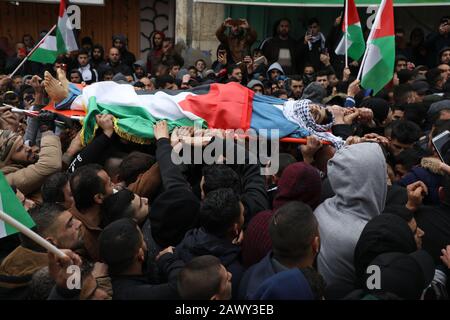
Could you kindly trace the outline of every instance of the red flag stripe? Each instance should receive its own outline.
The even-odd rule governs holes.
[[[388,36],[394,36],[394,20],[393,1],[391,0],[387,0],[384,2],[384,6],[378,10],[382,10],[378,28],[374,31],[373,38],[371,39],[375,39]],[[374,25],[373,27],[378,27]]]
[[[66,9],[66,5],[65,0],[61,0],[60,2],[59,13],[59,17],[62,18]]]

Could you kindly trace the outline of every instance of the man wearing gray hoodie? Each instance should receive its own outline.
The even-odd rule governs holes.
[[[273,62],[269,67],[267,71],[267,79],[272,82],[277,82],[279,77],[284,74],[283,68],[281,66],[278,62]]]
[[[318,270],[323,276],[327,284],[327,299],[340,299],[354,289],[355,277],[355,271],[353,258],[355,246],[366,223],[379,214],[384,210],[387,191],[387,170],[385,157],[380,146],[375,143],[362,143],[343,147],[337,151],[333,158],[328,162],[328,177],[335,196],[322,203],[314,212],[319,224],[319,229],[321,237],[321,248],[317,260]]]

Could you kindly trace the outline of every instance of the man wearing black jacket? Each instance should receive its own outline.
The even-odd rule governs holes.
[[[153,300],[178,299],[179,297],[177,290],[177,276],[185,264],[181,261],[176,259],[174,255],[171,247],[167,248],[157,256],[158,267],[167,278],[167,283],[157,284],[151,284],[143,272],[143,266],[147,249],[142,233],[137,224],[133,219],[127,218],[123,218],[112,223],[103,230],[99,238],[99,243],[100,255],[103,261],[107,264],[113,288],[113,299],[124,300]]]
[[[416,220],[419,227],[424,230],[425,234],[423,241],[423,247],[433,258],[436,264],[440,264],[441,262],[440,255],[441,257],[441,250],[450,244],[450,177],[448,173],[444,179],[443,187],[439,187],[439,193],[441,200],[441,204],[430,206],[420,206],[415,213]]]
[[[296,62],[296,41],[290,37],[289,33],[291,24],[289,19],[284,18],[279,20],[274,31],[273,37],[264,40],[260,47],[264,55],[267,59],[269,65],[275,62],[279,62],[286,74],[292,74],[296,73],[297,69]]]

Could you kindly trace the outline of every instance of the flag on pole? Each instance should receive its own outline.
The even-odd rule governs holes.
[[[347,37],[347,52],[348,56],[355,60],[359,60],[364,53],[365,49],[365,43],[358,13],[355,4],[354,0],[348,0],[348,5],[345,7],[342,25],[342,32],[344,33],[335,51],[336,55],[345,55],[346,53],[345,37]]]
[[[71,26],[67,13],[65,0],[61,0],[60,5],[58,22],[56,30],[56,36],[50,35],[46,37],[44,42],[40,45],[30,57],[29,60],[41,63],[54,63],[58,55],[63,54],[67,52],[74,51],[78,50],[78,49],[73,31],[70,26]]]
[[[362,72],[361,85],[366,89],[372,89],[374,94],[378,93],[393,77],[395,56],[395,40],[394,25],[393,0],[382,0],[373,26],[367,42],[367,47],[364,58],[362,63],[360,72]]]
[[[32,219],[19,200],[8,183],[4,175],[0,171],[0,210],[17,220],[29,228],[33,227],[35,225]],[[0,238],[2,238],[10,235],[19,232],[19,231],[7,224],[0,220]]]

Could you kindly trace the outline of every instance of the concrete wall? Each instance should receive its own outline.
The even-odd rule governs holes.
[[[174,31],[175,21],[175,0],[140,0],[140,54],[141,58],[146,58],[147,52],[151,46],[151,39],[155,31],[164,31],[167,37],[174,37],[175,29]]]
[[[216,50],[219,43],[215,36],[215,32],[218,27],[223,21],[225,13],[225,5],[219,4],[209,4],[193,2],[193,0],[176,0],[176,12],[175,35],[177,42],[183,39],[187,46],[187,47],[202,51],[205,54],[211,54],[215,55]],[[196,54],[199,55],[198,51]]]

